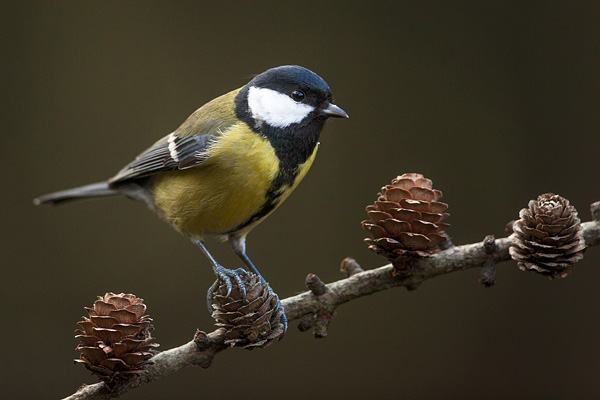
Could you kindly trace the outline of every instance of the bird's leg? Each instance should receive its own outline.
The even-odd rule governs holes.
[[[228,240],[232,247],[236,255],[238,255],[249,269],[259,277],[263,286],[268,284],[246,254],[245,237],[229,236]],[[283,306],[278,297],[277,309],[281,308],[283,312],[282,314],[281,321],[284,328],[284,333],[287,329],[287,317],[283,308]],[[274,295],[274,291],[269,284],[269,292]]]
[[[235,280],[244,298],[246,295],[246,287],[242,280],[240,275],[244,275],[248,273],[242,268],[234,270],[228,269],[220,265],[209,252],[203,240],[199,238],[192,238],[190,240],[200,248],[209,261],[218,280],[209,288],[207,295],[207,304],[209,312],[212,312],[211,303],[213,295],[219,284],[219,279],[226,283],[227,291],[227,296],[229,296],[232,290],[232,279]]]
[[[236,255],[238,255],[249,269],[259,277],[263,286],[268,284],[246,254],[245,238],[231,236],[228,240],[232,247]]]

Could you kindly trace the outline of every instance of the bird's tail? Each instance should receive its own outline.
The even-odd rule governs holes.
[[[45,204],[48,205],[57,205],[69,201],[89,198],[106,197],[118,196],[123,195],[120,191],[110,188],[108,182],[100,182],[79,187],[48,194],[39,197],[33,200],[35,205]]]

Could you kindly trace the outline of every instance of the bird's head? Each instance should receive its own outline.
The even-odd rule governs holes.
[[[240,118],[255,128],[260,129],[265,125],[271,128],[279,129],[292,128],[296,125],[306,126],[315,123],[322,126],[323,122],[330,117],[339,118],[348,118],[348,114],[333,103],[331,90],[325,81],[315,73],[303,67],[297,66],[280,66],[266,71],[253,78],[240,92],[236,100],[236,112]]]

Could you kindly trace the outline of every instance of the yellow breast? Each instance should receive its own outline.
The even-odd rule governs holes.
[[[197,167],[185,170],[162,173],[152,178],[153,195],[156,211],[177,229],[184,234],[192,236],[201,236],[205,234],[223,234],[231,231],[252,217],[265,203],[267,194],[279,169],[279,161],[274,150],[267,140],[252,132],[247,125],[241,123],[224,133],[211,148],[206,161]]]

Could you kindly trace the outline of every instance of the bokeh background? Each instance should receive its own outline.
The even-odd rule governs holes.
[[[121,199],[79,203],[53,209],[33,207],[31,201],[36,195],[108,178],[148,145],[173,130],[202,103],[246,83],[252,75],[274,66],[293,63],[312,69],[329,82],[337,102],[352,119],[330,121],[322,136],[320,152],[310,174],[285,204],[249,236],[249,255],[283,298],[302,291],[305,274],[315,272],[327,283],[342,277],[337,268],[344,257],[353,255],[365,269],[382,265],[386,261],[367,251],[360,223],[380,187],[402,172],[420,172],[432,179],[450,206],[450,232],[456,245],[478,241],[488,234],[504,237],[504,226],[531,199],[550,190],[569,198],[585,221],[590,219],[589,204],[600,199],[599,155],[600,143],[600,5],[596,2],[348,2],[150,2],[27,2],[5,1],[0,4],[2,60],[1,210],[0,285],[2,398],[59,398],[96,379],[71,360],[77,356],[73,331],[86,306],[105,291],[130,292],[144,298],[155,321],[155,334],[164,350],[190,340],[196,328],[211,330],[214,324],[204,308],[205,291],[214,278],[200,252],[141,205]],[[317,340],[292,325],[284,340],[263,351],[230,350],[218,356],[210,369],[191,368],[126,394],[123,398],[299,399],[304,398],[576,399],[595,398],[600,388],[600,298],[600,248],[590,248],[569,279],[552,281],[517,269],[513,261],[499,265],[497,285],[487,290],[478,283],[479,269],[427,280],[415,293],[398,288],[354,301],[339,308],[326,339]],[[226,245],[210,241],[214,253],[226,266],[240,264]]]

